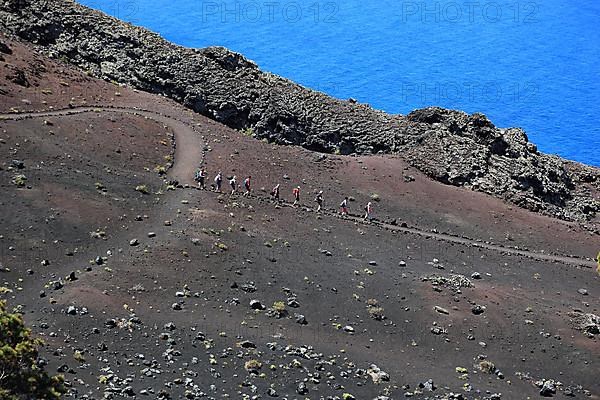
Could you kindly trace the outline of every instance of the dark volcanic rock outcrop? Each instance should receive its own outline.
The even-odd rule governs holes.
[[[435,179],[449,184],[468,187],[497,196],[529,209],[571,220],[591,219],[600,206],[589,191],[579,190],[578,183],[591,180],[577,176],[582,173],[597,182],[598,171],[594,169],[572,169],[560,158],[539,153],[521,129],[497,129],[485,116],[435,108],[418,110],[406,116],[390,115],[360,104],[335,99],[259,69],[253,62],[223,48],[189,49],[171,44],[158,35],[65,0],[11,0],[0,3],[0,29],[38,45],[48,55],[69,61],[97,76],[170,97],[190,108],[236,129],[251,128],[257,138],[264,138],[280,144],[291,144],[322,152],[355,153],[401,153],[415,166]]]

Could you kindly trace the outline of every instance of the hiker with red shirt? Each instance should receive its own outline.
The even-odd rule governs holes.
[[[372,203],[370,202],[369,201],[365,207],[365,214],[364,219],[365,221],[368,220],[370,221],[372,219],[371,215],[372,211]]]
[[[300,199],[300,186],[298,186],[293,189],[293,191],[294,201],[293,206],[295,206],[299,203]]]
[[[246,192],[245,190],[244,196],[248,196],[250,194],[251,190],[251,176],[249,176],[245,179],[244,183],[244,185]]]

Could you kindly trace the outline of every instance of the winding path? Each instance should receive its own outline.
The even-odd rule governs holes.
[[[90,106],[40,112],[35,112],[0,114],[0,120],[11,120],[16,121],[30,118],[53,117],[59,117],[79,114],[104,112],[130,114],[147,118],[168,126],[173,130],[175,139],[175,154],[173,166],[168,170],[168,176],[190,189],[196,189],[193,177],[195,169],[204,162],[206,144],[202,138],[202,134],[188,124],[173,117],[156,112],[137,108],[117,107],[108,107],[102,106],[96,107]],[[343,218],[333,209],[324,209],[324,214],[330,216],[357,223],[374,226],[393,231],[416,235],[422,237],[499,252],[503,254],[521,256],[541,261],[554,262],[583,267],[596,268],[596,261],[572,256],[549,254],[499,245],[448,234],[428,231],[414,227],[392,225],[378,221],[366,222],[358,216],[352,215]],[[291,207],[291,203],[283,202],[281,204]],[[267,200],[262,197],[250,196],[263,200]]]
[[[168,172],[168,176],[183,184],[194,185],[193,176],[195,168],[203,162],[204,156],[203,148],[206,144],[202,141],[201,134],[189,125],[173,117],[167,116],[154,111],[144,110],[137,108],[115,107],[96,107],[90,106],[39,112],[32,112],[12,114],[0,114],[0,120],[21,120],[31,118],[56,117],[60,117],[86,113],[95,113],[104,112],[128,114],[144,117],[161,123],[168,126],[173,130],[175,137],[175,153],[174,157],[175,161]]]

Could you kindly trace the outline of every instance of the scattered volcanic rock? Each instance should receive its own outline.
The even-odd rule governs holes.
[[[254,137],[282,144],[299,145],[319,152],[349,154],[401,153],[413,165],[434,179],[447,184],[465,187],[490,194],[531,210],[570,220],[590,220],[600,208],[600,203],[587,191],[578,189],[576,182],[597,182],[598,171],[590,168],[573,168],[559,157],[540,153],[521,129],[498,129],[482,114],[473,114],[433,107],[414,111],[406,116],[390,115],[359,103],[334,99],[322,93],[310,90],[281,77],[261,71],[255,63],[222,47],[191,49],[175,46],[148,30],[136,27],[66,0],[58,0],[50,7],[43,1],[9,1],[0,3],[0,28],[35,44],[52,57],[66,59],[97,77],[131,85],[139,89],[167,96],[195,111],[237,129],[252,128]],[[12,77],[22,85],[29,85],[22,71],[12,71]]]

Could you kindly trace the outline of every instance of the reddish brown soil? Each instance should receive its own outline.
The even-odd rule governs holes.
[[[382,393],[398,399],[432,378],[439,389],[414,396],[429,399],[452,391],[477,400],[500,392],[505,400],[539,397],[533,381],[552,378],[574,388],[577,398],[600,398],[597,372],[600,360],[600,341],[573,329],[569,313],[575,309],[600,315],[600,278],[584,259],[580,265],[543,261],[475,246],[479,240],[563,256],[594,257],[599,249],[598,238],[580,227],[510,206],[495,198],[433,182],[395,157],[326,157],[298,148],[262,143],[181,108],[171,101],[92,79],[69,67],[36,55],[24,45],[2,37],[13,51],[0,65],[0,112],[38,112],[83,106],[98,107],[97,112],[75,108],[72,115],[53,115],[0,121],[0,248],[0,263],[10,271],[0,272],[0,283],[14,291],[6,296],[12,306],[21,305],[27,321],[48,344],[45,354],[52,372],[65,365],[71,396],[99,398],[108,387],[163,390],[175,399],[183,397],[187,388],[175,380],[189,377],[209,396],[239,398],[251,393],[251,384],[264,399],[270,386],[286,398],[324,398],[351,393],[359,399],[371,399]],[[168,177],[189,185],[195,168],[203,160],[209,172],[209,184],[218,170],[242,180],[252,174],[255,191],[249,198],[182,187],[171,190],[153,168],[166,164],[166,156],[176,156]],[[379,225],[341,219],[333,214],[344,195],[354,196],[350,211],[357,215],[374,192],[382,199],[375,203],[375,216],[382,221],[398,220],[424,233],[432,230],[472,240],[461,244],[442,236],[429,238]],[[336,376],[307,384],[308,394],[297,395],[297,384],[316,370],[316,362],[268,348],[268,343],[308,345],[336,364],[325,368]],[[273,318],[249,308],[249,300],[258,299],[267,306],[287,299],[282,287],[296,293],[299,308],[287,307],[291,318]],[[468,276],[477,271],[483,278],[457,293],[446,287],[436,288],[423,276],[458,274]],[[274,206],[267,192],[277,183],[282,183],[282,196],[290,201],[292,186],[301,186],[302,207]],[[373,362],[390,375],[390,381],[379,384],[355,375],[356,368],[366,368]],[[105,327],[106,319],[130,318],[133,313],[142,321],[130,330]],[[493,361],[505,379],[480,372],[476,367],[482,357]],[[242,367],[250,358],[262,360],[265,377],[251,376]],[[365,301],[376,298],[386,317],[382,322],[370,318]],[[150,379],[141,372],[146,366],[138,354],[156,361],[161,373]],[[19,86],[5,77],[16,68],[25,71],[30,87]],[[327,213],[313,212],[315,191],[324,190]],[[199,330],[214,341],[212,349],[193,339]],[[170,333],[173,343],[159,339],[169,321],[178,327]],[[18,188],[10,180],[18,173],[27,175],[26,187]],[[242,339],[256,343],[257,350],[235,348]],[[72,305],[89,312],[70,316],[65,311]],[[10,167],[12,159],[23,160],[25,168],[18,171]],[[293,313],[305,314],[308,325],[296,324]],[[240,287],[251,280],[257,291],[248,294]],[[103,266],[89,262],[110,252]],[[487,307],[482,315],[471,313],[474,304]],[[85,363],[73,359],[75,349],[84,352]],[[462,380],[455,367],[468,368],[468,378]],[[286,368],[294,357],[306,368]],[[137,193],[134,187],[145,184],[152,194]],[[191,297],[175,297],[188,284]],[[50,282],[62,279],[65,287],[54,290]],[[432,334],[435,325],[447,329],[445,334]],[[108,383],[99,383],[100,375],[112,375]],[[91,237],[96,229],[106,233],[104,238]],[[435,305],[449,310],[447,315],[434,311]],[[179,356],[165,353],[168,348],[181,352]],[[73,271],[77,280],[63,279]],[[338,327],[353,326],[352,334]],[[183,310],[171,309],[179,301]],[[53,93],[39,95],[45,87]],[[473,390],[462,390],[467,381]],[[128,245],[136,237],[140,245]],[[43,64],[45,71],[31,69]],[[96,189],[97,181],[106,191]]]

